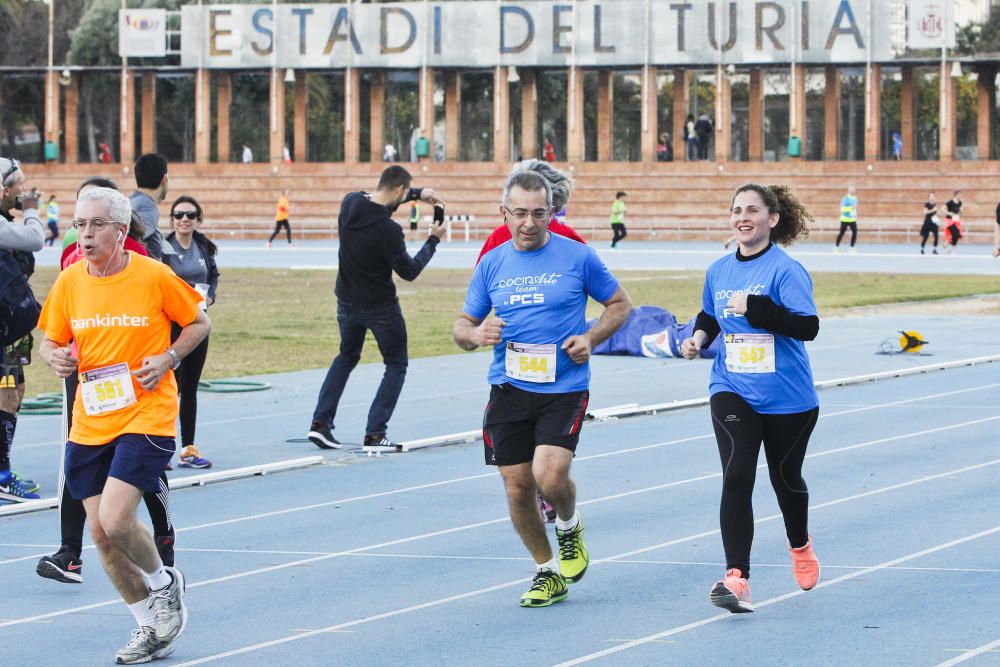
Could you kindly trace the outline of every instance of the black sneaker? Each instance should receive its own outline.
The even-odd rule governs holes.
[[[370,434],[365,436],[362,449],[363,452],[393,452],[400,450],[401,446],[397,443],[390,441],[385,434]]]
[[[175,532],[171,527],[171,531],[168,535],[156,536],[154,539],[156,548],[163,564],[163,565],[172,567],[175,563],[174,544],[175,546]]]
[[[307,438],[318,447],[322,449],[340,449],[343,445],[334,438],[329,427],[318,421],[313,421],[310,430],[307,435]]]
[[[42,557],[36,567],[36,573],[40,576],[64,583],[82,583],[82,561],[73,552],[61,550],[51,556]]]

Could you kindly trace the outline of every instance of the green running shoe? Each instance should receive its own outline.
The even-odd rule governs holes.
[[[578,524],[574,529],[565,531],[556,529],[559,549],[560,572],[568,583],[576,583],[584,576],[589,564],[589,555],[584,540],[584,526],[581,518]]]
[[[523,607],[541,607],[548,606],[565,599],[568,595],[568,587],[563,576],[548,569],[542,569],[537,572],[528,591],[522,597],[519,604]]]

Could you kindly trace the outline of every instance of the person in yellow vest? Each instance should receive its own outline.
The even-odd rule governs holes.
[[[277,205],[275,221],[275,228],[266,245],[270,248],[274,239],[280,232],[283,226],[285,230],[289,247],[294,247],[289,222],[289,209],[288,190],[284,189],[279,199]]]
[[[840,206],[840,230],[836,240],[834,252],[839,254],[839,246],[847,230],[851,229],[850,250],[851,254],[856,254],[855,244],[857,237],[857,199],[855,187],[849,187],[846,195],[842,198]]]
[[[616,195],[616,198],[612,205],[610,220],[613,233],[613,238],[611,244],[611,248],[616,248],[618,243],[628,235],[625,226],[625,204],[626,192],[619,191]]]

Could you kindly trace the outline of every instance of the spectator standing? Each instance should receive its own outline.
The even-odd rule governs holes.
[[[54,194],[49,197],[46,210],[49,234],[45,240],[45,244],[52,248],[55,242],[59,237],[59,229],[58,225],[59,213],[59,207]]]
[[[159,154],[143,154],[136,162],[133,170],[138,189],[129,197],[132,211],[137,214],[143,226],[143,241],[151,258],[161,261],[164,254],[169,254],[173,252],[172,248],[164,246],[162,234],[159,229],[159,215],[158,204],[164,200],[168,190],[167,159]]]

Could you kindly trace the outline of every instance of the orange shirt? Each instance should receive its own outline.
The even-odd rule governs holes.
[[[162,354],[170,345],[170,321],[186,326],[197,318],[202,297],[175,274],[168,266],[150,258],[130,253],[130,262],[124,271],[106,278],[91,276],[87,271],[87,261],[76,262],[60,273],[45,301],[38,324],[48,338],[62,346],[74,339],[78,350],[79,373],[123,362],[132,370],[140,369],[144,357]],[[175,437],[178,411],[177,386],[173,371],[169,371],[154,390],[146,392],[132,376],[136,402],[119,410],[88,416],[83,409],[82,391],[77,392],[73,408],[73,422],[69,440],[81,445],[99,445],[108,443],[125,433]]]
[[[281,195],[278,201],[276,215],[276,221],[288,220],[289,216],[289,202],[287,196]]]

